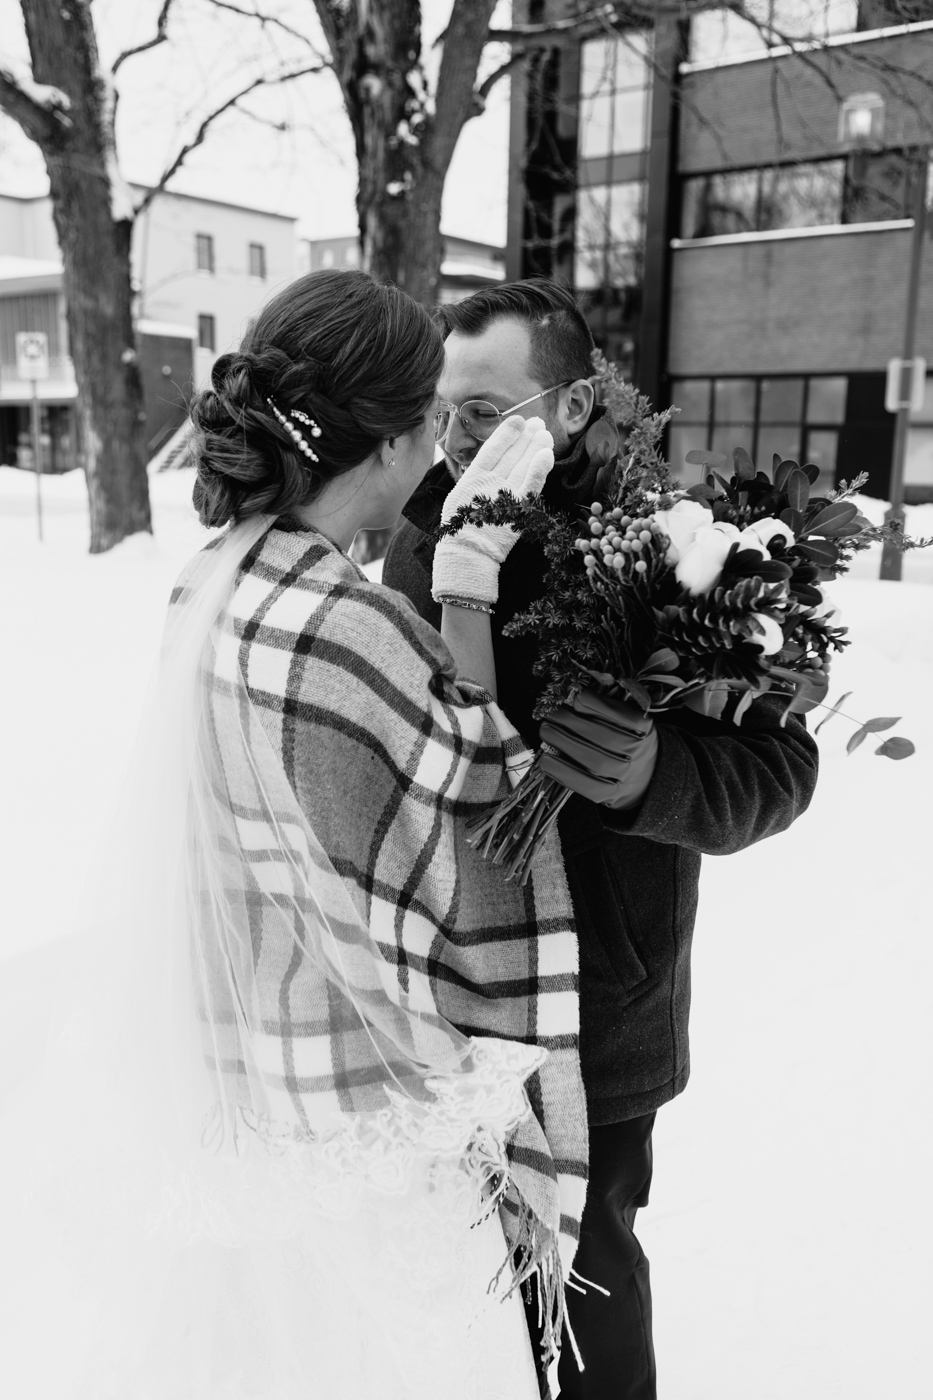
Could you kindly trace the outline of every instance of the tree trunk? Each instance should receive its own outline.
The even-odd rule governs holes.
[[[436,304],[442,253],[440,222],[444,184],[457,139],[466,120],[479,109],[474,94],[476,76],[495,0],[454,0],[444,42],[440,77],[435,99],[429,98],[421,62],[421,5],[417,0],[314,0],[331,52],[355,140],[359,174],[357,209],[364,264],[375,277],[394,282],[423,304]]]
[[[36,81],[61,89],[70,100],[70,128],[55,149],[43,149],[49,173],[54,217],[63,260],[70,347],[78,386],[77,423],[89,493],[92,554],[108,550],[132,532],[152,531],[145,452],[143,395],[133,332],[130,251],[133,213],[116,169],[113,123],[113,88],[100,70],[89,0],[21,0]]]

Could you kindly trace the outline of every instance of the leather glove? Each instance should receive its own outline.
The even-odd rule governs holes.
[[[643,798],[652,778],[657,758],[658,738],[653,720],[633,703],[607,699],[591,689],[576,695],[572,707],[562,706],[541,724],[541,739],[559,751],[557,755],[543,752],[540,762],[543,771],[586,798],[615,810],[626,810],[636,807]]]
[[[446,525],[458,509],[479,497],[493,498],[506,489],[519,498],[539,492],[554,462],[553,440],[540,418],[525,419],[515,414],[502,422],[482,447],[445,500],[440,520]],[[498,570],[520,535],[512,526],[469,525],[439,541],[434,556],[432,593],[436,601],[454,597],[492,605],[498,598]]]

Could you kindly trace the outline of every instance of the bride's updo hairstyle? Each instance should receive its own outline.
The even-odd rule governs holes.
[[[197,458],[194,503],[203,524],[212,528],[262,512],[279,515],[313,499],[327,484],[371,456],[384,441],[419,428],[433,398],[443,365],[443,342],[427,311],[396,286],[379,284],[360,271],[322,271],[298,279],[269,301],[252,321],[238,351],[221,356],[213,367],[210,387],[197,396],[191,407]],[[301,450],[288,427],[301,433],[317,462]],[[277,419],[272,403],[289,426]]]

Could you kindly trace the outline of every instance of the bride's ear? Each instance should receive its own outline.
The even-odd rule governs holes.
[[[398,440],[397,436],[391,436],[383,440],[379,450],[379,454],[382,465],[387,468],[395,465],[395,457]]]

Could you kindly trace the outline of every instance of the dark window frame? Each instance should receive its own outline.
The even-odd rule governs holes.
[[[215,271],[215,250],[214,235],[207,233],[195,232],[195,249],[196,269],[213,275]],[[206,256],[202,261],[202,250]]]
[[[837,154],[805,161],[791,160],[730,168],[691,172],[680,177],[678,183],[681,237],[687,241],[697,238],[722,235],[689,233],[685,225],[690,204],[689,185],[719,177],[725,180],[733,176],[757,175],[753,227],[737,232],[762,233],[806,227],[856,226],[865,222],[894,222],[911,217],[909,173],[916,153],[910,148],[888,147],[866,158],[869,163],[898,160],[903,163],[899,196],[899,207],[879,218],[854,218],[860,191],[865,198],[866,172],[862,165],[857,170],[854,158],[846,158]],[[768,224],[762,219],[766,205],[765,182],[767,175],[798,169],[810,169],[835,166],[843,166],[839,191],[838,216],[833,224]],[[874,191],[879,199],[890,199],[889,195],[879,187]]]
[[[212,353],[216,353],[216,317],[211,313],[198,313],[198,348],[207,350]]]
[[[718,428],[728,427],[730,420],[719,420],[716,413],[717,383],[725,381],[752,381],[754,385],[754,408],[750,423],[733,423],[737,434],[751,426],[751,445],[749,450],[756,467],[771,471],[771,462],[758,461],[762,429],[781,427],[782,423],[761,422],[762,385],[766,381],[803,379],[803,392],[797,420],[787,419],[785,425],[794,427],[798,435],[800,462],[807,463],[810,433],[833,432],[839,435],[845,426],[845,402],[842,409],[842,416],[833,421],[825,417],[811,422],[808,417],[812,381],[826,379],[849,379],[846,374],[813,373],[809,374],[723,375],[684,375],[677,378],[707,382],[709,386],[709,410],[705,419],[676,416],[673,425],[674,429],[689,428],[706,430],[703,450],[710,451]],[[684,473],[685,463],[678,461],[671,464],[676,476]],[[676,405],[678,379],[674,378],[671,385],[672,402]],[[704,475],[702,468],[696,468],[698,480]],[[833,480],[837,474],[834,463]]]
[[[267,263],[266,244],[257,242],[248,242],[248,265],[249,275],[255,279],[263,281],[267,280]],[[259,271],[254,269],[254,254],[257,255],[255,260],[258,265]]]

